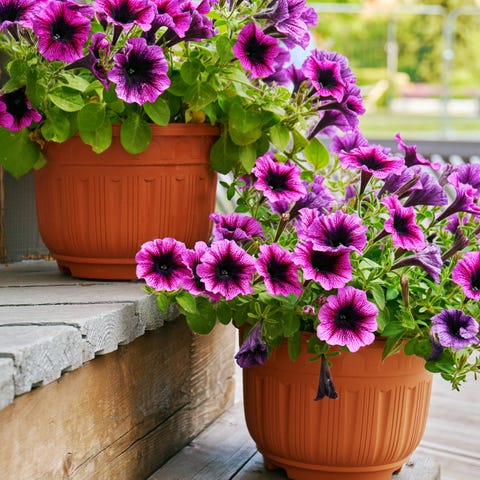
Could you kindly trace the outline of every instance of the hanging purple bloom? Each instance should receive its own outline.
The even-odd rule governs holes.
[[[315,49],[317,50],[312,51],[309,58],[313,58],[317,61],[313,64],[320,64],[324,61],[332,62],[337,64],[340,69],[340,75],[342,82],[346,85],[352,83],[356,83],[356,78],[353,72],[350,68],[348,63],[348,59],[340,53],[336,52],[321,50]],[[304,71],[305,70],[308,57],[303,66]]]
[[[276,57],[280,51],[277,40],[269,35],[265,35],[261,29],[254,23],[249,23],[243,27],[238,36],[238,40],[233,47],[233,51],[235,56],[240,62],[243,68],[251,72],[252,78],[258,78],[267,77],[275,72],[274,66]]]
[[[29,28],[32,28],[32,22],[33,12],[35,8],[36,0],[0,0],[0,31],[8,28],[14,25],[18,25]]]
[[[480,300],[480,252],[476,251],[474,252],[468,252],[464,255],[463,259],[459,261],[452,271],[452,278],[454,282],[461,286],[466,297],[477,300]]]
[[[338,130],[345,132],[351,130],[352,127],[347,120],[345,116],[340,111],[336,110],[327,110],[325,111],[320,111],[319,113],[320,119],[316,125],[312,128],[308,135],[308,138],[313,138],[321,132],[323,135],[331,137],[338,134]]]
[[[358,116],[363,115],[365,112],[360,88],[356,84],[350,83],[347,86],[345,94],[343,98],[337,108],[341,112],[351,129],[355,129],[358,128],[358,122],[359,124]]]
[[[144,243],[135,256],[137,278],[144,279],[147,285],[157,290],[162,290],[173,291],[181,287],[184,280],[192,275],[190,270],[186,265],[183,257],[187,247],[176,239],[168,238],[158,239]]]
[[[391,174],[386,177],[383,185],[378,194],[379,198],[380,197],[387,193],[391,194],[395,193],[400,196],[398,197],[410,194],[413,189],[422,189],[422,185],[420,181],[421,172],[413,168],[404,168],[400,174]],[[398,191],[401,188],[403,192],[401,196]]]
[[[205,290],[205,285],[197,273],[197,268],[201,263],[202,255],[207,252],[208,248],[207,244],[202,241],[196,242],[193,250],[186,249],[183,255],[183,259],[186,266],[191,270],[192,274],[191,276],[186,276],[183,280],[182,287],[194,295],[198,295],[203,294],[211,298],[215,301],[219,301],[221,297],[219,294],[215,295]]]
[[[207,291],[224,296],[226,300],[230,300],[238,295],[244,295],[253,293],[252,280],[254,274],[256,270],[254,258],[248,254],[232,240],[223,240],[212,243],[211,247],[202,257],[202,263],[197,266],[197,272]]]
[[[257,178],[255,185],[256,189],[262,191],[266,198],[271,202],[276,202],[282,200],[289,202],[293,202],[298,200],[307,193],[306,189],[301,180],[299,167],[289,161],[285,163],[280,163],[276,161],[275,157],[271,152],[267,152],[266,154],[258,158],[252,172]]]
[[[92,35],[91,41],[91,45],[89,49],[90,54],[93,60],[91,67],[90,67],[92,72],[99,81],[108,89],[109,87],[107,72],[100,60],[107,57],[110,51],[110,44],[106,37],[104,33],[97,32]]]
[[[225,215],[217,213],[211,213],[210,218],[214,223],[214,240],[220,240],[224,239],[238,241],[250,240],[254,237],[264,238],[261,224],[255,219],[248,215],[237,213],[232,213]]]
[[[301,198],[295,203],[290,212],[290,216],[292,219],[297,217],[300,211],[305,208],[317,210],[323,214],[331,212],[335,199],[332,193],[324,184],[325,178],[315,174],[312,182],[304,182],[304,185],[307,190],[306,195]]]
[[[156,13],[151,30],[147,33],[158,31],[159,28],[166,27],[172,31],[181,38],[183,38],[191,23],[191,14],[187,11],[182,11],[179,0],[152,0],[156,7]]]
[[[367,172],[376,177],[382,179],[393,173],[400,174],[404,166],[403,159],[396,157],[391,157],[381,145],[368,145],[364,146],[360,146],[348,152],[340,152],[338,156],[342,167],[346,169],[351,168],[359,168],[363,171]]]
[[[355,130],[347,132],[343,136],[337,135],[333,137],[330,145],[330,149],[332,153],[349,152],[354,149],[361,146],[368,146],[368,141],[364,138],[359,129],[355,129]]]
[[[147,31],[151,28],[151,24],[155,17],[156,11],[155,7],[151,1],[147,0],[95,0],[94,9],[101,15],[105,15],[107,22],[124,29],[129,29],[137,24],[143,31]]]
[[[431,334],[430,334],[429,338],[432,350],[428,358],[428,360],[437,360],[442,354],[444,350],[444,348],[439,342],[435,335]]]
[[[394,246],[406,250],[420,251],[425,248],[425,238],[422,229],[415,223],[416,215],[413,207],[403,207],[396,195],[383,198],[382,203],[389,209],[390,217],[384,224],[384,230],[392,235],[392,242]]]
[[[298,269],[293,260],[292,254],[275,244],[260,245],[260,253],[256,265],[257,272],[263,277],[267,292],[275,296],[280,295],[286,296],[290,294],[300,295],[303,290],[298,278]]]
[[[409,195],[404,203],[405,207],[420,205],[430,205],[434,206],[447,204],[448,199],[443,189],[435,177],[425,172],[421,172],[419,181],[416,184],[416,188],[411,190]]]
[[[26,127],[30,126],[32,122],[39,122],[42,118],[41,114],[31,106],[25,92],[27,88],[23,87],[12,92],[4,94],[0,96],[0,125],[12,131],[18,131]]]
[[[478,206],[476,202],[475,191],[470,185],[460,184],[455,188],[456,192],[456,197],[454,201],[441,213],[437,219],[437,222],[452,215],[458,212],[464,212],[472,214],[478,216],[480,215],[480,206]]]
[[[407,266],[418,266],[424,269],[436,283],[439,283],[440,274],[443,263],[441,255],[441,250],[439,246],[434,244],[427,244],[427,246],[422,250],[412,255],[403,257],[392,266],[392,270],[395,269]]]
[[[460,310],[454,309],[449,310],[443,310],[438,314],[431,318],[432,324],[431,333],[435,335],[439,342],[444,347],[449,347],[455,350],[460,350],[473,344],[479,343],[478,335],[479,329],[479,324],[474,318]]]
[[[339,102],[341,102],[346,92],[346,84],[341,74],[341,67],[338,62],[332,61],[326,58],[320,59],[313,55],[310,55],[304,63],[304,71],[305,77],[311,81],[315,89],[318,96],[322,98],[333,98]]]
[[[248,368],[255,365],[262,365],[266,361],[268,354],[268,347],[262,339],[262,322],[257,322],[251,329],[234,358],[236,359],[238,365],[242,368]]]
[[[88,38],[91,28],[90,19],[70,7],[67,2],[52,0],[36,10],[36,16],[33,25],[33,29],[38,38],[38,50],[42,56],[51,61],[59,60],[65,62],[73,62],[83,57],[83,47]]]
[[[368,301],[364,291],[349,286],[338,290],[337,295],[331,295],[327,298],[327,302],[320,309],[318,315],[320,322],[317,328],[317,335],[320,340],[324,340],[330,345],[338,345],[345,346],[352,352],[356,352],[362,347],[372,343],[375,338],[374,332],[377,328],[377,324],[376,319],[378,312],[376,305]]]
[[[321,363],[319,379],[315,401],[321,400],[326,397],[332,399],[338,398],[333,381],[331,377],[330,369],[325,355],[321,355]]]
[[[312,220],[311,213],[303,209],[300,214],[300,222],[297,229],[299,239],[312,241],[315,249],[323,251],[333,251],[342,250],[345,248],[361,253],[366,244],[367,240],[366,236],[367,228],[362,223],[361,219],[355,214],[347,214],[339,210],[334,213],[326,215],[317,215]],[[307,215],[307,219],[303,218]]]
[[[118,97],[128,103],[137,103],[142,105],[146,102],[154,102],[170,85],[170,80],[167,75],[168,65],[161,48],[155,45],[148,46],[144,38],[130,38],[127,42],[125,47],[118,53],[114,57],[115,64],[108,74],[109,80],[116,84],[116,92]]]
[[[420,165],[430,166],[432,169],[437,170],[440,168],[440,164],[432,162],[420,155],[417,151],[417,146],[415,145],[410,146],[405,143],[401,137],[400,133],[396,133],[395,137],[399,149],[404,151],[405,165],[408,167]]]
[[[461,185],[470,186],[474,190],[474,194],[476,197],[480,196],[480,164],[463,164],[456,167],[454,171],[448,176],[448,182],[455,186],[457,189]]]
[[[346,248],[340,249],[333,251],[323,251],[315,250],[312,242],[297,244],[294,251],[293,257],[296,264],[302,269],[305,280],[313,280],[321,285],[326,290],[344,287],[352,278],[352,267],[350,261],[350,251]]]

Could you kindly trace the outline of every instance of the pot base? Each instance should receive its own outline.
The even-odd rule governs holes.
[[[381,466],[377,466],[369,468],[364,466],[360,468],[337,467],[333,467],[317,465],[312,465],[281,458],[273,455],[267,455],[263,454],[265,468],[269,470],[282,469],[286,472],[289,480],[387,480],[391,480],[393,473],[399,472],[402,466],[408,459],[403,462]]]
[[[53,255],[57,263],[59,269],[61,273],[77,278],[84,279],[107,280],[137,280],[136,271],[136,265],[133,259],[83,258],[68,257],[59,255]]]

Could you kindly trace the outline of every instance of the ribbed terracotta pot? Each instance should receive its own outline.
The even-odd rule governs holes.
[[[267,468],[284,468],[291,479],[298,480],[390,480],[393,473],[399,470],[419,444],[425,430],[430,400],[432,376],[424,367],[424,361],[420,358],[399,353],[387,358],[382,364],[381,358],[384,342],[379,340],[355,353],[344,353],[332,359],[331,374],[339,397],[333,400],[326,398],[314,402],[319,376],[319,362],[309,362],[305,347],[296,363],[290,360],[285,343],[275,350],[265,364],[243,370],[244,407],[247,427],[265,461]]]
[[[76,277],[117,280],[135,279],[135,254],[144,242],[157,238],[174,237],[192,247],[197,240],[208,240],[212,225],[208,215],[215,209],[217,174],[209,167],[209,153],[220,132],[217,127],[199,124],[172,124],[166,127],[152,126],[152,143],[146,151],[137,155],[128,154],[120,145],[119,128],[115,128],[111,147],[103,153],[96,154],[76,136],[63,143],[48,143],[45,152],[47,164],[34,173],[35,193],[39,230],[44,242],[57,262],[60,270]]]

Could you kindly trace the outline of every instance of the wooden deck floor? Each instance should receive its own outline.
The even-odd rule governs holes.
[[[452,392],[447,383],[435,378],[430,413],[425,434],[421,444],[413,456],[414,465],[404,467],[400,475],[395,475],[392,480],[445,480],[476,480],[480,475],[480,381],[466,384],[461,392]],[[224,414],[198,437],[151,476],[148,480],[288,480],[283,470],[269,471],[264,469],[262,457],[256,450],[254,443],[250,438],[244,422],[241,398],[241,385],[239,385],[235,406]]]

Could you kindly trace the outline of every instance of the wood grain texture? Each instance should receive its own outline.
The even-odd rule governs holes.
[[[196,384],[198,376],[192,372],[198,339],[191,333],[183,320],[179,319],[145,335],[116,351],[87,363],[83,367],[64,375],[55,382],[15,399],[14,403],[0,412],[0,468],[2,480],[48,480],[52,479],[93,480],[143,480],[177,451],[191,440],[195,433],[219,415],[233,401],[229,383],[232,375],[227,367],[212,385],[201,390]],[[215,369],[216,349],[224,350],[224,346],[214,343],[228,332],[222,327],[210,337],[201,339],[202,368],[206,370]],[[192,392],[198,393],[193,400]]]

